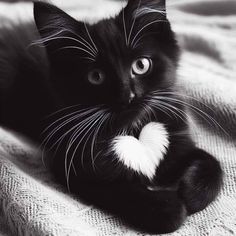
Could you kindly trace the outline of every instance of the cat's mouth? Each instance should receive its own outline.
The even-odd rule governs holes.
[[[141,108],[142,108],[139,101],[131,101],[131,102],[123,104],[117,104],[112,107],[112,110],[118,115],[126,117],[126,116],[129,117],[136,116],[134,115],[138,113],[139,111],[140,113]]]
[[[119,126],[135,127],[139,124],[141,123],[148,118],[147,110],[146,110],[144,105],[142,105],[142,103],[135,101],[134,101],[122,107],[118,107],[114,108],[114,113],[116,117],[116,121]]]

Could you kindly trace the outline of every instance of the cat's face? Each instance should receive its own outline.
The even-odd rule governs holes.
[[[36,24],[42,37],[41,42],[45,43],[51,64],[52,81],[66,105],[82,104],[91,105],[103,104],[107,106],[112,110],[119,113],[126,112],[129,108],[133,109],[142,102],[146,96],[157,90],[167,90],[173,86],[175,79],[175,74],[178,57],[178,48],[172,31],[169,23],[166,17],[164,0],[130,0],[125,8],[114,18],[103,20],[93,25],[89,25],[75,20],[62,11],[55,7],[44,3],[36,3],[34,10]]]

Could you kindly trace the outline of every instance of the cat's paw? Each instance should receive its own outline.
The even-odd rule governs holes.
[[[194,148],[188,155],[189,160],[192,160],[191,164],[188,167],[183,175],[182,179],[179,186],[179,194],[185,203],[189,215],[194,213],[202,210],[210,204],[216,197],[221,189],[223,173],[219,162],[212,156],[208,153],[200,149]]]

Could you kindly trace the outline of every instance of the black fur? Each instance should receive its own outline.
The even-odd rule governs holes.
[[[154,92],[159,91],[167,92],[161,96],[171,99],[179,98],[175,85],[179,53],[179,49],[165,12],[136,12],[141,9],[164,10],[166,1],[148,0],[136,1],[130,0],[125,8],[114,18],[103,20],[91,26],[75,20],[54,6],[40,2],[34,3],[34,13],[36,25],[43,41],[41,41],[33,24],[13,26],[13,30],[1,28],[0,49],[0,80],[1,112],[0,121],[2,125],[24,134],[38,141],[42,140],[40,133],[49,125],[43,136],[43,143],[48,155],[47,161],[60,182],[68,186],[71,192],[76,193],[83,199],[119,216],[132,226],[144,231],[154,233],[167,233],[178,229],[188,215],[204,209],[218,194],[222,180],[222,173],[219,161],[204,151],[196,148],[189,134],[186,116],[177,112],[178,116],[170,116],[168,110],[159,109],[150,102],[150,98],[155,99]],[[165,124],[170,135],[170,146],[164,159],[156,170],[156,175],[152,180],[124,166],[111,150],[111,141],[122,129],[128,129],[127,134],[138,137],[143,126],[152,121],[157,121]],[[107,109],[107,114],[113,117],[97,124],[93,129],[101,125],[93,146],[92,132],[86,133],[92,123],[82,132],[76,133],[75,126],[92,116],[94,112],[71,120],[55,132],[52,136],[48,136],[61,122],[73,117],[72,112],[102,104],[102,109]],[[130,72],[133,61],[141,57],[152,58],[152,68],[149,73],[131,78]],[[82,50],[77,50],[73,47],[87,47],[77,41],[69,39],[71,37],[80,41],[82,36],[96,52],[93,42],[98,50],[95,61],[88,59],[88,53]],[[96,86],[88,82],[88,74],[95,69],[102,70],[105,75],[104,83]],[[135,48],[130,47],[132,40],[142,27],[141,38]],[[169,105],[185,112],[184,103],[177,103],[172,100],[167,100]],[[131,103],[130,98],[131,90],[135,97]],[[59,110],[54,115],[45,119],[46,116]],[[152,111],[148,113],[144,106]],[[61,38],[53,39],[53,35]],[[66,177],[66,171],[70,170]]]

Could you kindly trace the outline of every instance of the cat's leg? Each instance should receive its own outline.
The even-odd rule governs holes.
[[[147,233],[169,233],[178,229],[184,222],[187,216],[187,212],[184,204],[180,199],[176,191],[168,191],[164,190],[156,191],[149,190],[147,186],[136,183],[133,183],[123,179],[123,180],[112,182],[108,184],[96,183],[77,183],[77,192],[79,197],[90,203],[92,203],[101,208],[120,217],[125,223],[131,226]]]
[[[131,136],[119,136],[105,142],[99,142],[97,148],[97,155],[92,159],[90,147],[83,158],[79,155],[74,158],[74,170],[69,171],[69,185],[71,192],[78,194],[80,198],[112,213],[121,217],[127,223],[146,232],[155,233],[165,233],[172,232],[179,228],[187,216],[187,213],[184,202],[178,196],[177,188],[160,189],[154,191],[149,187],[156,174],[156,170],[167,151],[169,143],[166,131],[162,125],[151,123],[142,130],[139,139]],[[66,141],[64,145],[58,151],[57,162],[54,166],[57,177],[65,182],[65,159]],[[78,149],[78,154],[84,151]],[[60,161],[60,169],[57,167]]]
[[[190,151],[187,151],[185,155],[179,157],[176,152],[172,153],[172,157],[170,157],[168,163],[169,163],[168,167],[164,167],[166,173],[160,177],[164,179],[162,187],[167,188],[167,179],[173,177],[172,186],[176,186],[177,180],[179,179],[178,175],[181,176],[179,186],[178,192],[185,203],[189,214],[194,213],[203,209],[211,202],[215,199],[220,189],[222,181],[222,171],[219,162],[212,156],[208,153],[196,147],[192,146],[191,142],[186,143],[184,148],[189,149],[188,145],[190,145]],[[156,122],[151,122],[145,126],[141,132],[139,139],[144,145],[152,149],[157,155],[157,159],[164,160],[164,157],[170,147],[168,134],[163,125]],[[164,178],[168,175],[168,178]],[[159,182],[158,176],[157,181]]]
[[[186,158],[189,158],[191,161],[184,173],[184,174],[180,182],[179,193],[181,197],[185,203],[188,213],[191,214],[202,210],[210,203],[214,200],[219,192],[220,188],[222,184],[222,170],[218,161],[212,156],[206,152],[200,149],[196,148],[189,153]]]
[[[161,125],[155,125],[155,130],[153,125],[147,126],[141,134],[139,140],[131,136],[118,136],[111,142],[110,151],[104,153],[96,158],[96,166],[97,176],[96,180],[86,181],[82,181],[82,178],[77,178],[74,182],[74,187],[73,192],[77,192],[80,197],[100,207],[118,215],[127,223],[140,229],[146,232],[155,233],[165,233],[172,232],[179,228],[187,216],[187,212],[184,204],[178,195],[177,188],[160,189],[154,191],[149,186],[155,176],[155,172],[160,160],[165,154],[168,144],[166,132]],[[151,135],[146,136],[147,133],[152,134],[158,131],[159,137],[158,145],[161,147],[153,153],[154,148],[150,150],[150,146],[154,145]]]

